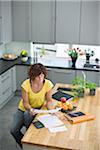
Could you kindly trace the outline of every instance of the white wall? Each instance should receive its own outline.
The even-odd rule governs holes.
[[[13,53],[19,56],[21,51],[23,50],[27,50],[28,52],[28,56],[30,56],[30,43],[26,42],[28,43],[20,42],[13,42],[5,44],[5,51],[8,53]]]
[[[0,46],[0,59],[2,56],[5,52],[5,45],[3,44],[1,45]]]

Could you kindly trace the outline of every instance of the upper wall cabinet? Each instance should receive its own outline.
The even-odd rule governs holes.
[[[81,4],[81,13],[80,28],[80,42],[78,43],[85,44],[100,44],[98,43],[99,41],[98,42],[99,38],[98,40],[99,34],[99,17],[98,19],[99,11],[99,7],[98,3],[100,2],[97,1],[82,1]]]
[[[73,0],[69,1],[65,0],[42,0],[18,1],[17,0],[12,2],[12,22],[13,40],[15,41],[28,42],[33,41],[31,42],[48,43],[56,43],[54,42],[81,44],[92,44],[90,45],[96,44],[100,44],[99,40],[100,38],[99,34],[100,32],[99,26],[100,22],[99,20],[100,16],[99,14],[100,10],[100,2],[98,1],[94,1],[90,0],[86,1],[82,0]]]
[[[50,0],[46,1],[47,0],[43,0],[39,1],[32,1],[32,28],[31,26],[32,32],[32,41],[35,42],[49,43],[53,43],[55,42],[54,35],[55,31],[54,33],[55,27],[55,1]]]
[[[45,1],[46,0],[36,1],[32,0],[34,1],[13,1],[12,4],[12,13],[13,23],[12,21],[13,29],[13,40],[16,41],[22,41],[26,42],[30,41],[37,42],[50,43],[54,43],[54,34],[55,10],[55,2],[51,0]]]
[[[0,45],[2,42],[2,20],[1,7],[1,0],[0,2]]]
[[[81,5],[80,1],[67,1],[61,0],[63,1],[56,1],[56,42],[74,43],[79,43],[79,37],[80,21],[80,3]]]
[[[32,2],[24,1],[13,1],[12,4],[12,33],[13,33],[12,35],[13,41],[17,41],[26,42],[30,41],[30,3]]]
[[[11,8],[11,1],[10,0],[8,1],[0,1],[0,42],[5,42],[5,43],[13,41],[12,40],[12,23]]]

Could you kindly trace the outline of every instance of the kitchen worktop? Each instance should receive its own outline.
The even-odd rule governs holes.
[[[1,59],[0,60],[0,74],[4,73],[6,71],[15,65],[26,65],[28,66],[33,64],[37,62],[41,63],[48,68],[51,68],[64,69],[80,70],[84,70],[91,71],[100,72],[100,68],[96,68],[84,67],[85,61],[86,60],[77,60],[76,67],[77,68],[72,68],[71,65],[71,60],[64,58],[54,57],[56,58],[50,57],[52,58],[42,58],[38,59],[38,62],[37,59],[29,58],[27,62],[23,63],[20,59],[19,56],[17,59],[13,60],[7,60],[9,61]]]
[[[95,96],[90,96],[87,89],[85,92],[85,93],[84,97],[79,99],[80,100],[72,101],[73,105],[77,106],[76,111],[77,111],[81,110],[82,112],[87,113],[93,115],[95,119],[93,120],[88,121],[75,124],[71,124],[64,116],[65,115],[60,112],[56,113],[56,114],[64,123],[68,131],[52,133],[46,128],[36,129],[32,123],[22,139],[23,149],[26,150],[40,149],[51,150],[73,150],[100,150],[100,128],[100,119],[99,115],[100,111],[100,88],[97,88]],[[54,94],[59,87],[63,87],[67,88],[71,86],[66,84],[57,83],[54,88],[53,90]]]

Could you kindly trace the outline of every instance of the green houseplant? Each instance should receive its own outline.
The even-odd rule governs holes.
[[[75,68],[75,66],[77,59],[79,55],[83,55],[84,54],[82,50],[78,48],[69,48],[71,49],[67,49],[67,52],[70,57],[71,57],[72,63],[72,67]]]
[[[89,63],[90,59],[90,57],[93,57],[95,55],[94,50],[92,50],[89,48],[85,50],[86,59],[86,63]]]
[[[90,91],[90,95],[95,95],[96,91],[96,85],[97,87],[96,83],[92,82],[89,81],[89,83],[87,80],[86,85],[86,89],[87,87]]]
[[[72,92],[75,92],[74,96],[77,97],[83,97],[84,95],[85,84],[83,79],[80,77],[76,77],[72,82],[73,85],[77,86],[77,88],[72,90],[74,91]]]
[[[75,89],[73,89],[74,95],[74,97],[84,97],[84,88],[83,87],[79,87]]]

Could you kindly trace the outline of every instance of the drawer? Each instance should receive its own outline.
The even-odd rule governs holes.
[[[4,90],[6,91],[1,91],[2,102],[3,102],[8,99],[11,95],[12,94],[12,90],[11,87],[9,87]]]
[[[7,71],[1,75],[1,80],[5,79],[6,77],[7,79],[7,75],[8,77],[11,73],[11,71],[9,70]]]
[[[11,79],[11,73],[12,72],[9,71],[5,72],[5,73],[1,75],[1,79],[2,91],[3,92],[10,87],[11,87],[12,84],[10,83],[12,82]]]

